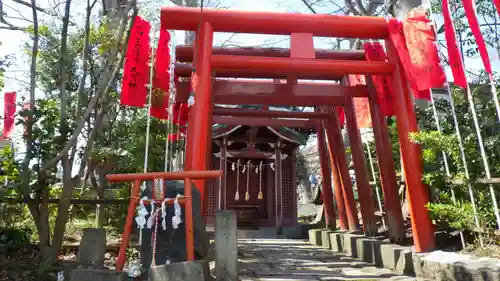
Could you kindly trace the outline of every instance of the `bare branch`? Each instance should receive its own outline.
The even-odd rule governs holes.
[[[315,10],[310,3],[306,0],[301,0],[306,7],[314,14],[316,14],[316,11]]]
[[[23,30],[23,28],[16,26],[8,22],[8,21],[3,17],[8,15],[4,12],[3,6],[4,7],[3,1],[0,1],[0,23],[7,25],[5,26],[0,26],[0,29],[11,30],[15,31],[22,30]]]
[[[40,12],[50,15],[52,15],[52,13],[51,13],[45,9],[44,9],[40,7],[36,6],[36,1],[31,1],[31,3],[21,0],[11,0],[14,2],[25,6],[30,8],[35,9]]]
[[[101,127],[102,122],[108,110],[109,104],[106,99],[108,90],[116,76],[123,63],[124,59],[124,55],[126,52],[126,44],[122,53],[121,53],[119,61],[115,67],[111,77],[102,94],[103,98],[102,106],[98,112],[94,122],[93,127],[90,133],[80,165],[78,176],[82,177],[86,168],[95,139]],[[139,11],[134,7],[133,14],[131,17],[131,22],[130,27],[127,33],[125,42],[128,42],[130,35],[131,28],[133,25],[133,20]],[[116,47],[119,49],[119,46]]]
[[[75,129],[69,140],[68,140],[60,153],[55,157],[49,161],[42,167],[41,171],[44,171],[53,167],[63,158],[76,143],[80,134],[85,126],[87,120],[95,108],[99,100],[109,89],[114,81],[115,78],[122,66],[127,47],[127,43],[130,36],[130,32],[136,15],[138,11],[134,1],[132,4],[133,10],[133,14],[130,18],[130,20],[123,19],[119,29],[114,50],[110,57],[111,57],[111,65],[116,61],[117,54],[120,50],[120,46],[122,46],[123,51],[122,51],[109,79],[101,79],[102,83],[105,83],[91,99],[81,118],[77,124]],[[126,39],[123,44],[121,44],[125,27],[128,21],[129,23],[129,27],[127,32]]]
[[[8,26],[0,26],[0,30],[4,30],[19,31],[24,31],[25,29],[21,27],[14,26],[7,23],[0,19],[0,23],[6,24]]]
[[[222,42],[220,46],[223,47],[227,44],[231,42],[232,38],[237,35],[237,33],[233,33],[229,38]]]

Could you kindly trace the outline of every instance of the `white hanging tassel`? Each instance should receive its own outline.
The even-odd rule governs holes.
[[[154,219],[155,215],[154,216],[155,208],[155,204],[154,200],[151,200],[151,210],[150,215],[147,221],[147,228],[150,229],[151,229],[154,223]]]
[[[167,225],[166,216],[167,212],[166,214],[166,203],[167,199],[166,199],[162,202],[161,207],[161,212],[162,222],[162,226],[163,230],[166,230]]]
[[[245,164],[242,170],[242,173],[245,173],[247,167]]]
[[[235,171],[235,164],[233,161],[232,165],[232,169],[231,167],[232,171]]]
[[[143,197],[140,201],[140,205],[138,210],[138,214],[135,218],[136,223],[139,229],[143,229],[146,223],[146,221],[145,217],[146,217],[148,213],[146,208],[144,205],[144,200],[148,199],[146,198],[148,197]]]
[[[236,180],[236,187],[235,198],[234,196],[235,201],[238,201],[239,199],[239,177],[240,177],[239,173],[240,163],[240,159],[238,159],[237,162]]]
[[[188,102],[188,107],[190,107],[194,105],[195,103],[195,98],[194,96],[190,96],[188,99],[187,104]]]
[[[273,171],[275,170],[274,165],[274,163],[270,163],[270,166]]]
[[[174,229],[177,229],[179,224],[182,222],[181,217],[181,207],[178,201],[178,200],[180,197],[180,195],[178,194],[174,202],[174,215],[172,218],[172,225]]]
[[[258,174],[259,170],[259,166],[256,166],[255,171],[256,174]]]

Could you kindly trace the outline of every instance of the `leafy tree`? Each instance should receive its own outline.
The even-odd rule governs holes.
[[[73,22],[72,1],[68,0],[62,3],[62,16],[53,18],[48,25],[39,24],[38,13],[41,8],[32,3],[25,3],[32,11],[32,25],[18,29],[29,34],[32,40],[26,44],[25,49],[31,63],[29,108],[22,111],[18,122],[25,126],[26,132],[24,137],[26,151],[24,158],[14,164],[19,173],[19,177],[15,177],[11,183],[13,189],[18,191],[28,203],[29,210],[35,222],[43,254],[49,263],[55,259],[63,241],[66,223],[69,216],[70,200],[76,187],[81,185],[91,157],[95,141],[100,132],[106,128],[105,117],[110,112],[109,108],[116,99],[117,87],[130,27],[137,11],[134,1],[116,11],[112,19],[103,17],[98,26],[93,25],[90,20],[97,1],[87,1],[84,16],[84,27],[69,28],[70,22]],[[49,226],[49,210],[46,200],[55,184],[62,187],[53,230]],[[44,13],[48,10],[42,9]]]
[[[451,108],[447,100],[438,100],[435,104],[442,114],[440,122],[443,133],[437,132],[430,108],[419,111],[419,117],[421,132],[412,136],[415,142],[422,144],[425,165],[423,181],[430,185],[436,196],[435,200],[429,204],[429,209],[433,218],[441,225],[462,230],[471,230],[475,229],[471,202],[465,179],[464,170],[457,139],[454,129]],[[453,87],[452,91],[458,120],[462,136],[475,199],[478,209],[481,228],[494,229],[496,225],[496,221],[493,210],[493,204],[488,186],[477,181],[486,177],[472,118],[469,109],[469,105],[462,89]],[[490,163],[492,176],[497,178],[500,174],[500,148],[499,150],[500,140],[499,134],[500,126],[496,120],[496,114],[488,85],[481,84],[472,86],[472,94],[475,101],[487,156]],[[451,177],[447,176],[444,168],[442,154],[444,150],[449,160]],[[497,198],[500,194],[495,190]],[[452,201],[454,194],[456,202]]]

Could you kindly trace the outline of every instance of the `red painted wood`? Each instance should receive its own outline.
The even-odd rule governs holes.
[[[327,133],[330,133],[333,140],[336,145],[334,146],[335,152],[334,157],[340,177],[343,195],[344,197],[344,203],[350,231],[354,231],[359,230],[359,220],[357,214],[356,202],[355,202],[352,184],[347,164],[347,160],[344,143],[342,137],[336,112],[334,108],[330,108],[331,117],[330,118]]]
[[[421,151],[418,145],[410,141],[409,134],[413,132],[418,132],[413,104],[410,99],[410,94],[407,87],[408,83],[404,74],[401,70],[401,63],[397,54],[395,47],[391,41],[387,39],[386,44],[389,61],[393,63],[396,67],[395,73],[391,78],[394,94],[393,99],[400,144],[402,149],[403,165],[406,172],[406,186],[408,190],[412,228],[414,242],[417,252],[427,252],[435,249],[435,239],[433,226],[429,217],[428,211],[425,206],[429,201],[428,195],[426,191],[426,186],[421,182],[422,172]]]
[[[322,180],[322,188],[324,211],[326,224],[327,228],[332,229],[336,229],[336,217],[334,212],[333,201],[333,195],[331,183],[331,178],[330,169],[328,165],[328,151],[326,148],[326,143],[324,129],[323,124],[319,124],[317,132],[317,147],[319,155],[320,165],[320,169]]]
[[[294,58],[298,58],[315,59],[315,51],[314,47],[313,34],[309,33],[292,33],[290,43],[290,57]]]
[[[213,124],[241,125],[250,126],[266,126],[277,127],[306,128],[312,128],[316,126],[319,122],[319,120],[301,120],[279,119],[272,118],[254,117],[250,118],[246,117],[240,117],[218,116],[213,116]]]
[[[292,33],[311,33],[315,36],[328,37],[361,38],[366,39],[385,39],[388,35],[388,31],[386,19],[382,17],[346,16],[335,15],[313,14],[283,13],[259,12],[251,12],[234,10],[206,9],[178,7],[163,7],[161,10],[161,29],[185,30],[196,31],[201,21],[206,21],[210,23],[216,32],[227,32],[246,33],[290,35]]]
[[[273,110],[258,110],[246,109],[224,108],[219,108],[213,108],[213,115],[226,116],[256,117],[282,118],[290,118],[313,119],[321,119],[329,117],[329,113],[321,112],[293,112]]]
[[[290,49],[278,48],[256,48],[252,47],[232,48],[214,47],[211,54],[231,55],[250,56],[273,57],[290,57]],[[346,60],[365,60],[364,51],[354,50],[340,50],[320,49],[316,49],[314,54],[316,59]],[[177,62],[192,62],[193,58],[193,47],[184,45],[176,47],[176,53],[175,57]]]
[[[214,72],[215,77],[224,78],[262,78],[269,79],[278,78],[285,79],[291,74],[287,73],[278,73],[274,70],[270,70],[264,69],[257,71],[250,69],[228,70],[224,69],[215,71]],[[297,76],[298,79],[326,80],[340,80],[343,76],[343,74],[339,75],[333,75],[329,72],[323,73],[318,72],[314,73],[303,73]],[[192,69],[193,69],[191,64],[175,63],[174,68],[175,76],[187,78],[191,77]]]
[[[369,102],[372,119],[374,138],[382,188],[384,196],[384,207],[387,219],[389,239],[394,243],[398,243],[402,242],[405,236],[404,222],[400,205],[395,167],[394,161],[392,157],[392,147],[387,126],[387,120],[381,113],[372,79],[367,76],[367,86],[369,87],[370,95]]]
[[[336,153],[336,148],[338,145],[334,136],[331,126],[333,126],[332,122],[328,118],[325,123],[326,130],[326,134],[328,141],[328,149],[330,165],[333,181],[334,186],[332,186],[335,193],[337,211],[339,218],[339,228],[342,230],[348,230],[349,226],[347,216],[347,214],[344,202],[344,198],[342,182],[338,165]]]
[[[394,68],[391,64],[384,62],[369,62],[355,61],[333,60],[324,60],[293,58],[280,58],[260,57],[242,56],[220,55],[213,55],[211,58],[211,63],[216,72],[219,70],[223,70],[265,71],[269,73],[276,73],[301,76],[302,75],[323,75],[332,79],[340,75],[355,74],[364,74],[383,75],[392,74]]]
[[[309,106],[332,105],[344,105],[344,98],[340,97],[316,96],[288,96],[284,97],[276,95],[277,96],[261,95],[240,95],[228,94],[226,95],[216,95],[214,98],[214,103],[222,104],[235,105],[263,105],[286,106]]]
[[[362,85],[358,86],[342,86],[337,83],[313,82],[302,82],[296,85],[278,84],[272,81],[255,81],[239,79],[212,79],[212,90],[215,100],[213,101],[222,103],[228,98],[232,98],[231,102],[237,102],[238,96],[244,101],[250,99],[262,97],[263,100],[269,98],[274,101],[270,96],[279,97],[286,96],[287,101],[292,96],[297,97],[297,101],[302,101],[308,103],[315,103],[317,99],[328,103],[329,99],[342,103],[343,97],[368,97],[368,92],[367,87]],[[178,101],[186,101],[191,91],[191,84],[190,80],[177,82],[177,93],[176,97]]]
[[[344,108],[345,110],[346,124],[354,167],[356,178],[357,187],[361,211],[363,225],[363,229],[366,235],[373,236],[377,235],[377,226],[375,218],[375,213],[374,200],[372,194],[372,190],[368,178],[368,172],[366,166],[366,162],[363,145],[357,123],[354,103],[353,98],[347,98]]]
[[[285,82],[277,83],[277,81],[271,81],[236,79],[213,79],[213,91],[217,94],[251,94],[255,95],[260,94],[262,95],[267,94],[280,94],[290,96],[318,96],[341,97],[347,96],[360,97],[367,97],[368,95],[367,87],[362,85],[352,87],[339,85],[338,83],[324,82],[303,82],[293,85],[288,84]],[[185,84],[189,82],[182,82],[179,84]]]
[[[193,147],[194,138],[196,137],[194,129],[194,126],[190,126],[189,124],[193,124],[195,122],[193,112],[193,107],[189,108],[188,122],[186,140],[186,149],[184,166],[184,170],[191,170]]]
[[[194,74],[193,88],[196,96],[195,105],[191,110],[192,118],[189,127],[192,127],[194,136],[192,134],[192,146],[190,147],[191,153],[189,153],[191,160],[190,165],[193,170],[207,170],[208,137],[211,132],[211,109],[212,105],[211,101],[211,72],[210,57],[212,52],[213,36],[213,28],[209,23],[205,22],[201,24],[196,38],[198,46],[196,62],[196,71]],[[200,192],[201,202],[205,202],[204,194],[205,190],[205,180],[194,180],[193,182]],[[202,204],[202,212],[205,217],[206,204]]]

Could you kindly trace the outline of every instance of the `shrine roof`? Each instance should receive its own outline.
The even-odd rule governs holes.
[[[304,133],[288,127],[282,127],[276,128],[269,126],[262,126],[266,128],[275,135],[293,143],[300,145],[306,145],[309,134]],[[244,125],[235,125],[217,124],[212,125],[212,135],[213,139],[217,139],[226,136],[228,136],[240,129]],[[243,106],[235,106],[235,108],[256,109],[263,108],[260,106],[241,105]],[[271,108],[283,111],[295,111],[289,107],[283,107],[275,106]]]

